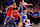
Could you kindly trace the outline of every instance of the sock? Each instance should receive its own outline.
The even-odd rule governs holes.
[[[4,25],[6,25],[6,22],[4,22]]]

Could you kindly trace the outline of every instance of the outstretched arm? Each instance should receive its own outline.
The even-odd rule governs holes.
[[[29,6],[34,4],[29,4],[25,2],[25,5]]]
[[[34,13],[34,11],[30,10],[28,11]]]
[[[28,8],[26,7],[32,5],[34,4],[23,3],[23,7],[26,9]],[[27,5],[28,6],[26,6],[26,5]]]
[[[34,13],[34,11],[27,9],[26,12],[28,11]]]
[[[11,16],[9,20],[8,19],[7,23],[11,22],[9,21],[12,20],[13,17],[14,20],[13,14],[11,14]]]
[[[6,8],[6,14],[8,9],[8,8],[13,7],[13,5],[11,5]]]
[[[19,15],[19,13],[17,13],[20,18],[21,20],[22,18],[23,17]]]
[[[27,8],[27,6],[23,4],[23,6],[26,10]]]

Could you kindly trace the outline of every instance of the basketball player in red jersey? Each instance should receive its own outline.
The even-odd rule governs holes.
[[[13,10],[11,12],[11,16],[9,20],[7,21],[8,22],[3,24],[6,25],[10,20],[14,19],[15,22],[18,21],[18,17],[19,15],[20,19],[22,18],[19,14],[18,10],[15,10],[18,8],[13,8]],[[17,25],[18,25],[18,23],[14,24]]]
[[[16,4],[15,1],[12,5],[8,6],[6,10],[7,16],[4,22],[4,25],[9,17],[10,17],[12,9],[15,8],[16,8]],[[9,10],[7,9],[9,8]],[[8,13],[7,11],[8,10]]]

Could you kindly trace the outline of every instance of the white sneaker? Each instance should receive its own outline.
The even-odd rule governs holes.
[[[6,22],[4,22],[4,25],[6,25]]]
[[[34,25],[34,23],[31,24]]]

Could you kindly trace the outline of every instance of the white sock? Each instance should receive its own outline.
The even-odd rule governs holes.
[[[28,27],[29,26],[27,22],[26,23],[25,27]]]
[[[30,25],[30,20],[29,19],[27,21]]]
[[[27,27],[27,25],[24,26]]]
[[[4,22],[4,25],[6,25],[6,22]]]

